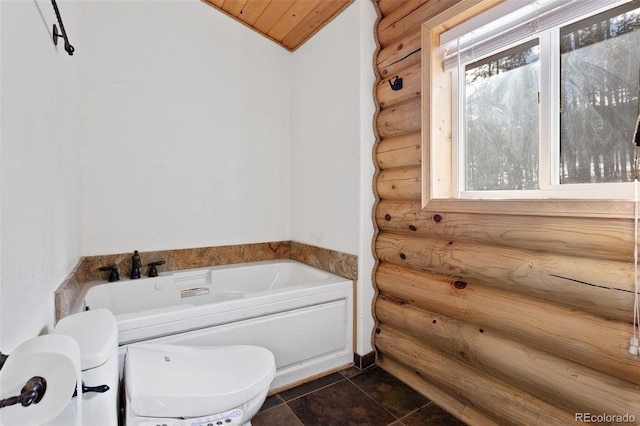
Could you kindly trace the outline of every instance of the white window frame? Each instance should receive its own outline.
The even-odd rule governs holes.
[[[628,197],[610,196],[606,199],[586,198],[542,198],[536,199],[530,196],[526,199],[471,199],[461,198],[457,190],[454,175],[453,158],[457,157],[457,150],[452,143],[452,135],[455,130],[452,124],[451,73],[445,71],[443,65],[444,50],[440,45],[440,34],[486,11],[503,2],[499,0],[469,0],[455,5],[426,22],[422,26],[422,172],[422,208],[431,211],[448,211],[478,213],[556,216],[633,218],[633,200]]]

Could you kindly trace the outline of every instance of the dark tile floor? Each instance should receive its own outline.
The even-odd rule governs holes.
[[[318,379],[268,397],[260,411],[252,420],[252,426],[388,426],[457,426],[465,424],[456,419],[421,395],[377,366],[362,371],[353,367]]]

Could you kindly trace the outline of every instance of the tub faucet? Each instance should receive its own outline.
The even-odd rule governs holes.
[[[120,280],[118,269],[116,265],[112,265],[110,266],[100,267],[99,270],[102,271],[110,271],[109,277],[108,280],[110,282],[114,282]]]
[[[140,268],[141,270],[142,265],[142,261],[140,256],[138,250],[135,250],[133,255],[131,259],[132,259],[132,268],[130,276],[130,279],[137,279],[141,277]]]
[[[155,262],[153,262],[146,265],[150,267],[148,277],[157,277],[158,275],[157,266],[165,264],[165,261],[163,260]]]

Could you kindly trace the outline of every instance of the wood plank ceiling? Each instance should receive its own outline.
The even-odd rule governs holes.
[[[203,0],[208,4],[230,16],[291,51],[295,50],[324,26],[344,10],[344,9],[355,0]]]

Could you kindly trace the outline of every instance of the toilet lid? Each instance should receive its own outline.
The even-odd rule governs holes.
[[[128,403],[137,415],[153,417],[197,417],[211,415],[238,407],[268,389],[276,371],[274,357],[270,351],[262,347],[245,345],[227,346],[205,346],[199,347],[162,344],[139,344],[129,346],[126,356],[124,378]]]
[[[113,314],[106,309],[95,309],[68,316],[60,320],[57,324],[54,330],[54,334],[61,334],[73,337],[78,343],[80,347],[81,357],[81,368],[83,371],[98,367],[104,364],[117,351],[118,345],[118,330],[117,321]]]

